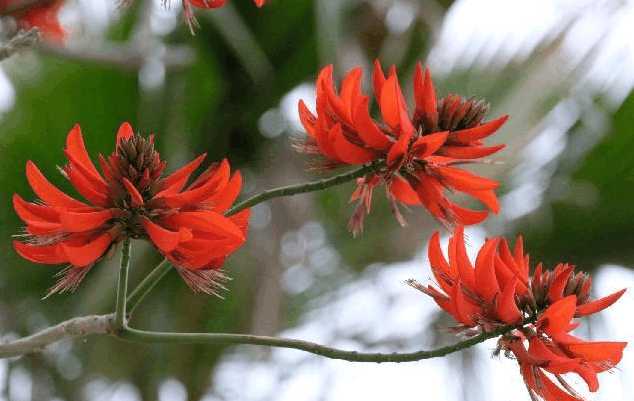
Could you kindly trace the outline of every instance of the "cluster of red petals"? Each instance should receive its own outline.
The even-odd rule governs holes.
[[[375,62],[373,77],[374,95],[380,109],[381,121],[377,121],[370,116],[370,97],[362,93],[362,68],[355,68],[346,74],[338,94],[333,81],[333,66],[327,66],[320,72],[316,84],[316,115],[309,110],[303,101],[299,101],[299,116],[308,136],[298,147],[303,152],[321,155],[325,160],[321,167],[328,168],[344,165],[360,165],[376,161],[384,162],[384,169],[360,179],[351,200],[359,202],[349,228],[354,232],[362,231],[364,216],[369,213],[373,189],[384,182],[396,217],[403,224],[403,220],[398,210],[398,203],[423,206],[442,223],[470,225],[479,223],[487,217],[489,211],[467,209],[451,201],[447,196],[447,192],[457,191],[477,199],[489,210],[497,213],[500,207],[494,191],[498,186],[498,182],[466,171],[457,166],[478,161],[501,150],[505,145],[483,146],[483,140],[497,131],[507,119],[507,115],[488,122],[482,122],[489,106],[484,102],[452,95],[437,99],[429,70],[417,65],[414,77],[414,110],[410,113],[398,80],[396,68],[392,67],[386,77],[379,63]]]
[[[240,193],[242,181],[239,171],[231,174],[228,160],[213,164],[194,180],[189,177],[204,162],[204,154],[169,175],[163,176],[166,164],[155,149],[153,136],[146,138],[134,133],[130,124],[123,123],[116,134],[116,149],[109,157],[99,155],[100,173],[91,160],[86,150],[80,128],[77,124],[67,135],[65,152],[68,162],[62,169],[62,173],[85,201],[69,196],[49,182],[32,161],[27,162],[26,173],[29,184],[38,198],[39,202],[28,202],[15,193],[13,200],[15,211],[26,225],[25,232],[20,241],[14,241],[14,248],[24,258],[35,263],[70,265],[51,292],[62,292],[76,288],[89,269],[117,243],[127,238],[148,239],[176,268],[193,290],[213,293],[221,276],[219,271],[226,257],[245,243],[249,213],[248,209],[230,217],[223,216]]]
[[[591,278],[583,273],[574,273],[574,266],[559,263],[552,271],[545,271],[540,263],[530,276],[529,256],[524,253],[522,237],[518,237],[512,250],[504,238],[496,237],[488,239],[479,250],[474,264],[469,260],[466,250],[463,226],[458,226],[448,241],[448,260],[442,252],[438,232],[434,233],[429,243],[428,254],[431,267],[439,288],[431,285],[424,286],[414,281],[409,283],[433,298],[439,306],[453,317],[460,325],[459,330],[476,329],[486,332],[505,325],[519,325],[517,329],[499,339],[500,349],[514,355],[520,365],[521,371],[532,398],[550,401],[581,401],[581,397],[567,384],[561,374],[575,373],[585,380],[591,392],[598,390],[597,374],[613,367],[620,361],[626,342],[587,342],[569,333],[579,325],[574,318],[596,313],[610,306],[622,296],[625,289],[596,300],[590,300]],[[556,385],[549,376],[554,377],[562,386]]]
[[[55,42],[63,42],[65,36],[65,32],[60,23],[58,18],[58,14],[63,4],[64,0],[53,0],[30,6],[27,8],[15,11],[12,15],[16,18],[19,28],[27,30],[33,28],[38,28],[42,34],[47,40]],[[0,10],[5,10],[17,6],[20,2],[13,0],[0,0]]]

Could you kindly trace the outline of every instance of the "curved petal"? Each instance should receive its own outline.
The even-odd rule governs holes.
[[[450,141],[468,144],[469,143],[474,142],[487,137],[491,135],[501,127],[508,119],[508,115],[505,115],[499,118],[477,126],[475,127],[456,131],[451,134]]]
[[[412,187],[408,181],[401,176],[395,175],[390,181],[389,186],[389,190],[392,195],[399,201],[405,204],[410,205],[420,205],[421,202],[417,193]]]
[[[212,204],[213,210],[221,214],[231,207],[239,195],[242,187],[242,178],[241,173],[237,170],[233,175],[225,187],[209,199]]]
[[[365,144],[372,148],[379,150],[386,150],[391,144],[390,140],[376,124],[369,114],[369,98],[364,96],[357,105],[353,113],[353,122],[358,135]]]
[[[412,147],[412,151],[417,158],[423,159],[430,156],[438,151],[442,147],[446,140],[449,133],[449,131],[443,131],[421,136],[413,143]]]
[[[65,231],[70,232],[83,232],[96,229],[98,228],[114,217],[115,213],[112,209],[107,209],[105,210],[101,210],[90,212],[80,212],[64,211],[60,212],[60,221]]]
[[[333,145],[335,153],[340,160],[348,164],[364,164],[376,159],[376,155],[374,151],[357,146],[346,139],[344,135],[340,124],[336,124],[330,131],[329,136]]]
[[[623,289],[610,295],[582,305],[577,306],[575,316],[585,316],[593,314],[605,309],[613,304],[625,293],[626,289]]]
[[[487,147],[469,146],[450,146],[452,145],[443,146],[438,152],[439,155],[445,156],[457,159],[476,159],[488,156],[497,152],[505,148],[507,145],[503,144],[499,145]]]
[[[13,246],[15,250],[21,257],[34,263],[55,265],[68,262],[67,256],[63,253],[59,244],[45,245],[40,246],[27,244],[17,241],[13,241]]]
[[[31,187],[37,196],[43,201],[49,205],[54,206],[73,208],[78,208],[87,207],[86,204],[75,199],[64,193],[48,181],[34,163],[31,160],[27,161],[26,170],[27,179]]]
[[[172,192],[177,192],[181,190],[187,182],[192,173],[199,167],[206,157],[207,153],[204,153],[199,156],[187,164],[165,178],[160,182],[160,191]]]
[[[515,298],[517,282],[517,279],[514,278],[506,284],[506,285],[503,289],[501,294],[497,301],[496,312],[500,320],[508,324],[515,324],[522,320],[522,315],[516,304]]]
[[[433,169],[441,176],[441,181],[451,187],[461,191],[486,190],[491,190],[496,188],[500,185],[497,181],[488,179],[474,174],[461,169],[445,166],[438,166]]]
[[[91,265],[97,260],[104,255],[112,243],[112,238],[109,233],[104,233],[91,241],[79,246],[69,245],[65,243],[61,243],[61,247],[70,264],[77,267],[83,267]]]

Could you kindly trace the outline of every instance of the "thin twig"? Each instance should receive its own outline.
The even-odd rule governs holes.
[[[172,268],[171,264],[164,258],[143,280],[131,293],[127,298],[128,308],[128,315],[131,316],[136,308],[158,283]]]
[[[98,315],[78,317],[66,321],[54,326],[45,329],[35,334],[4,344],[0,344],[0,359],[9,358],[41,351],[47,346],[66,339],[79,338],[94,334],[97,335],[110,333],[112,330],[113,315],[109,315]]]
[[[350,181],[376,171],[383,167],[383,163],[379,161],[364,166],[355,170],[328,178],[312,182],[294,185],[286,186],[261,192],[237,204],[226,213],[227,217],[235,214],[244,209],[251,207],[268,200],[279,197],[290,196],[298,194],[318,191]]]
[[[131,242],[129,238],[126,238],[123,242],[121,258],[116,297],[115,318],[115,328],[118,330],[124,328],[126,323],[126,308],[127,296],[128,274],[130,263]]]
[[[20,31],[12,37],[5,43],[0,46],[0,61],[10,57],[16,53],[20,52],[20,51],[34,47],[40,41],[40,35],[37,28],[34,28],[27,31]]]
[[[432,350],[426,350],[404,353],[367,353],[340,349],[302,340],[243,334],[209,333],[173,333],[145,331],[127,327],[116,335],[122,339],[142,343],[198,344],[260,345],[281,348],[293,349],[315,354],[330,359],[345,360],[351,362],[366,362],[377,363],[392,362],[396,363],[405,362],[411,362],[440,357],[465,349],[492,338],[505,334],[516,328],[516,326],[505,326],[497,330],[487,333],[483,333],[452,345],[442,347]]]

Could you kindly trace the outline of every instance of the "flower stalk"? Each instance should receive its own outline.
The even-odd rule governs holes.
[[[357,169],[327,178],[311,182],[294,185],[285,186],[264,191],[240,202],[226,212],[226,216],[234,215],[244,209],[249,208],[266,201],[275,198],[318,191],[342,184],[364,176],[369,173],[375,172],[384,167],[384,163],[380,161],[376,161],[365,165]]]
[[[122,244],[122,248],[120,268],[119,272],[116,298],[115,315],[114,326],[115,330],[119,331],[124,329],[126,324],[126,304],[128,280],[128,274],[130,262],[131,250],[131,242],[129,238],[126,238]]]

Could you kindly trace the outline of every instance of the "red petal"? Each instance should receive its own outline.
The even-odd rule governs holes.
[[[555,302],[562,298],[563,298],[565,288],[567,284],[571,274],[573,270],[572,266],[567,265],[562,269],[560,270],[552,282],[548,291],[548,298],[551,303]]]
[[[132,182],[130,182],[127,178],[123,177],[123,183],[127,191],[131,198],[131,202],[133,207],[137,207],[142,205],[144,204],[144,200],[142,196]]]
[[[383,86],[380,99],[380,108],[383,119],[397,135],[406,135],[411,136],[415,130],[409,118],[403,95],[399,85],[397,76],[394,74],[389,77]]]
[[[478,224],[485,220],[488,216],[488,211],[475,210],[467,208],[462,207],[454,203],[449,202],[448,206],[451,210],[451,213],[453,222],[466,226]]]
[[[497,181],[478,176],[464,170],[452,167],[438,166],[434,168],[441,176],[441,181],[451,187],[461,191],[484,190],[491,190],[496,188],[500,185]]]
[[[204,232],[217,233],[231,237],[241,241],[245,241],[245,236],[237,225],[229,219],[213,211],[197,211],[193,212],[182,212],[169,216],[164,219],[169,224],[178,227],[183,226],[195,230],[199,230]]]
[[[76,169],[74,164],[67,166],[65,171],[69,180],[75,189],[86,199],[93,204],[102,207],[106,207],[110,205],[110,202],[104,185],[102,190],[95,186],[94,181],[89,179],[78,169]]]
[[[496,131],[508,120],[508,116],[506,115],[499,118],[478,126],[453,132],[450,138],[452,142],[458,142],[466,144],[477,141],[491,135]]]
[[[229,217],[234,224],[236,224],[245,236],[247,235],[249,219],[250,217],[250,209],[245,209]]]
[[[437,110],[436,95],[429,69],[426,68],[423,75],[423,69],[421,64],[417,63],[414,80],[414,94],[417,114],[418,114],[424,119],[426,124],[430,124],[432,129],[436,126],[438,115]]]
[[[471,326],[475,325],[474,317],[480,311],[478,307],[468,302],[464,295],[462,284],[458,282],[452,295],[452,299],[454,303],[454,307],[459,321],[467,326]]]
[[[516,291],[517,279],[513,279],[506,284],[506,285],[503,289],[501,294],[497,301],[496,312],[500,320],[508,324],[515,324],[522,320],[522,315],[516,304],[515,297]]]
[[[374,151],[357,146],[346,139],[344,135],[340,124],[336,124],[330,131],[329,136],[334,148],[336,154],[340,160],[348,164],[363,164],[376,159],[376,155]]]
[[[24,243],[17,241],[13,241],[13,246],[15,250],[21,257],[34,263],[55,265],[56,264],[60,264],[68,262],[66,255],[61,250],[59,244],[38,246]]]
[[[474,272],[475,278],[476,293],[487,303],[492,303],[496,296],[499,294],[500,290],[495,273],[495,267],[494,263],[495,259],[495,255],[498,239],[490,239],[492,240],[487,240],[480,250],[476,259]]]
[[[242,177],[239,171],[236,171],[233,175],[225,187],[210,199],[214,211],[221,213],[225,212],[234,202],[240,193],[242,185]]]
[[[440,246],[439,232],[434,232],[429,240],[428,249],[428,256],[432,271],[438,283],[447,294],[451,294],[451,288],[452,284],[449,280],[453,281],[456,277],[456,275],[445,258]]]
[[[69,133],[66,140],[66,153],[72,161],[76,163],[96,181],[105,184],[101,176],[87,153],[79,124],[76,124]]]
[[[151,221],[150,219],[143,217],[141,221],[152,243],[163,252],[171,252],[177,247],[182,240],[187,239],[191,239],[191,231],[184,228],[182,228],[178,231],[171,231]]]
[[[195,159],[179,169],[162,180],[160,184],[160,190],[163,191],[177,192],[181,190],[184,186],[193,172],[199,167],[206,157],[206,153],[204,153]]]
[[[614,367],[621,361],[624,349],[627,345],[627,342],[584,342],[570,343],[565,344],[564,348],[576,356],[581,358],[586,361],[591,362],[601,371],[608,370]]]
[[[475,289],[475,276],[474,269],[469,259],[466,249],[464,237],[464,226],[459,225],[455,228],[451,243],[455,248],[455,253],[450,252],[449,257],[451,266],[457,266],[457,271],[461,281],[472,291]]]
[[[133,130],[131,126],[128,122],[123,122],[125,123],[121,124],[116,135],[116,141],[117,145],[123,140],[129,140],[134,134]]]
[[[357,133],[364,143],[373,148],[379,150],[385,150],[390,146],[391,142],[387,136],[379,128],[369,114],[369,98],[363,97],[355,108],[353,115],[353,120]]]
[[[306,131],[309,136],[315,138],[316,122],[316,117],[313,115],[305,104],[303,100],[300,100],[298,104],[298,113],[302,124]]]
[[[605,309],[613,304],[625,293],[626,289],[623,289],[608,296],[577,306],[575,316],[585,316],[593,314]]]
[[[63,251],[68,259],[69,263],[76,267],[83,267],[91,265],[98,259],[103,256],[110,246],[113,241],[109,233],[103,233],[103,234],[81,246],[73,246],[62,243],[61,246]]]
[[[407,180],[399,176],[395,175],[391,180],[389,186],[390,193],[399,201],[405,204],[410,205],[420,205],[421,202],[416,191],[412,187]]]
[[[353,106],[357,104],[356,99],[362,95],[360,90],[361,84],[361,78],[363,73],[361,67],[357,67],[348,72],[342,82],[340,94],[340,97],[344,107],[347,119],[350,123],[352,120],[352,114],[354,110]]]
[[[552,304],[542,313],[537,322],[536,326],[551,336],[561,332],[565,332],[574,316],[576,304],[576,295],[570,295]]]
[[[113,210],[109,209],[90,212],[80,212],[62,211],[60,214],[60,221],[65,231],[70,232],[82,232],[95,229],[101,226],[114,217]]]
[[[374,63],[373,78],[373,86],[375,97],[378,101],[381,97],[382,90],[386,80],[385,75],[382,69],[380,62],[376,59]]]
[[[462,146],[452,146],[450,145],[442,147],[437,154],[457,159],[475,159],[485,157],[495,153],[503,149],[507,145],[499,145],[488,147]]]
[[[411,137],[411,134],[402,134],[399,138],[392,146],[389,151],[387,157],[387,164],[390,168],[400,163],[403,157],[408,150]]]
[[[444,131],[422,136],[415,141],[412,146],[412,150],[417,158],[423,159],[430,156],[438,151],[442,147],[446,140],[449,133],[449,131]]]
[[[40,205],[33,203],[27,202],[21,198],[18,194],[13,194],[13,206],[19,218],[27,224],[40,223],[45,222],[54,223],[59,221],[59,212],[50,206]]]
[[[29,160],[26,166],[26,173],[28,182],[37,196],[42,200],[49,205],[54,206],[75,208],[80,207],[88,207],[85,203],[79,201],[67,195],[49,182],[40,171],[34,163]]]
[[[583,399],[575,397],[564,391],[550,380],[540,369],[536,372],[538,377],[537,382],[541,384],[535,389],[546,401],[583,401]]]

